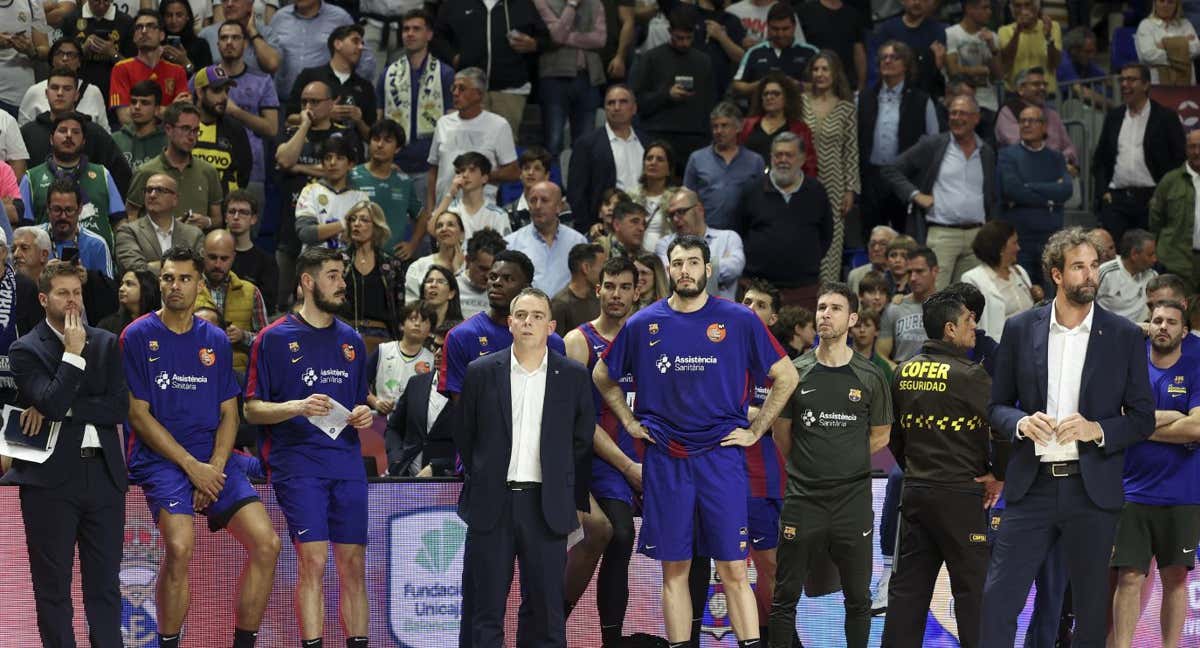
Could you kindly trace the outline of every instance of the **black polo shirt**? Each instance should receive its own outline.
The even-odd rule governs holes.
[[[304,69],[299,75],[291,90],[286,107],[287,115],[299,113],[301,96],[304,86],[314,81],[322,81],[329,85],[336,104],[358,106],[362,111],[363,120],[368,124],[372,124],[376,121],[377,103],[374,84],[353,72],[344,83],[337,76],[330,65],[326,65]]]
[[[133,18],[119,10],[115,11],[113,19],[108,21],[104,16],[84,18],[82,12],[86,2],[80,1],[78,7],[64,17],[61,23],[61,30],[64,37],[77,43],[83,53],[80,78],[100,88],[107,104],[109,100],[109,91],[111,70],[117,59],[102,58],[90,52],[84,45],[88,37],[94,34],[100,39],[116,44],[122,58],[129,58],[138,54],[132,40],[133,26]]]
[[[818,49],[806,44],[794,44],[778,52],[769,41],[764,41],[747,50],[734,77],[735,81],[754,82],[764,77],[768,72],[777,70],[796,80],[803,79],[805,70],[810,59],[818,53]]]

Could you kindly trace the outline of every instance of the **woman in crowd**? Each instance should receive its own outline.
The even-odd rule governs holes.
[[[653,253],[648,252],[639,255],[633,260],[638,273],[636,286],[638,294],[638,309],[645,307],[658,300],[668,296],[669,288],[666,273],[661,259]]]
[[[833,216],[833,240],[821,265],[820,277],[822,282],[838,281],[841,275],[844,234],[844,220],[854,204],[855,196],[860,190],[856,107],[847,77],[837,54],[829,50],[824,50],[808,62],[807,73],[810,82],[801,104],[801,114],[803,122],[811,125],[815,142],[815,152],[817,159],[817,178],[827,191]]]
[[[1200,56],[1200,41],[1192,23],[1183,16],[1180,0],[1153,0],[1153,8],[1149,16],[1142,20],[1138,26],[1135,37],[1135,43],[1139,61],[1151,67],[1151,80],[1153,84],[1166,83],[1177,85],[1191,85],[1195,83],[1193,61]]]
[[[751,95],[750,113],[744,121],[739,141],[745,147],[757,153],[769,164],[771,142],[776,135],[785,130],[790,130],[803,140],[806,153],[802,169],[807,176],[816,176],[818,172],[817,152],[814,148],[811,130],[802,117],[802,98],[797,83],[778,70],[764,75],[757,92]]]
[[[118,310],[99,321],[98,327],[119,336],[127,325],[144,314],[159,309],[161,305],[158,277],[148,270],[125,271],[118,292]]]
[[[435,317],[431,324],[431,328],[435,328],[441,323],[449,319],[458,320],[463,320],[458,283],[454,274],[446,267],[439,265],[431,265],[425,274],[421,286],[421,299],[433,310]]]
[[[344,218],[342,240],[350,260],[346,276],[346,299],[343,305],[343,315],[363,338],[369,354],[374,352],[380,343],[398,337],[399,314],[403,301],[400,263],[382,248],[392,235],[382,209],[378,204],[368,201],[360,201],[351,207]]]
[[[162,0],[159,5],[159,14],[162,18],[165,29],[163,44],[163,59],[186,68],[189,78],[195,73],[213,63],[211,50],[207,42],[199,38],[194,27],[194,13],[188,0]]]
[[[673,169],[677,167],[674,149],[666,141],[658,140],[651,143],[644,149],[643,160],[643,172],[639,179],[639,187],[629,194],[631,200],[645,207],[647,214],[647,223],[643,243],[643,250],[653,251],[659,239],[667,233],[666,207],[679,184],[673,176]]]
[[[614,187],[610,187],[601,193],[601,200],[598,215],[598,221],[592,225],[588,233],[589,241],[595,241],[612,232],[611,224],[613,211],[618,203],[624,200],[630,200],[629,195],[625,192]]]
[[[985,306],[977,326],[998,342],[1007,318],[1029,309],[1044,296],[1042,288],[1034,285],[1025,270],[1017,262],[1017,256],[1020,249],[1015,228],[1006,221],[993,220],[986,223],[979,229],[971,248],[982,264],[962,275],[962,281],[976,286],[984,294]]]
[[[445,211],[438,215],[432,224],[434,238],[436,242],[436,251],[413,262],[408,268],[405,278],[405,301],[414,301],[420,298],[422,283],[429,268],[434,265],[439,265],[450,269],[455,273],[462,271],[465,265],[465,255],[463,250],[464,226],[460,216],[455,211]]]

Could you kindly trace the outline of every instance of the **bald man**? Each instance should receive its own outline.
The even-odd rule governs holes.
[[[220,316],[219,325],[223,328],[233,349],[233,365],[237,375],[243,376],[247,367],[249,350],[256,336],[268,323],[266,306],[261,292],[252,282],[238,277],[231,269],[236,256],[235,239],[227,230],[219,229],[206,234],[203,245],[204,285],[197,298],[196,309],[209,308]]]
[[[139,216],[131,219],[115,233],[116,257],[122,271],[149,269],[156,273],[160,270],[162,253],[174,246],[184,246],[200,250],[203,242],[203,233],[198,227],[182,222],[175,217],[178,206],[178,185],[172,177],[164,173],[154,173],[146,180],[143,192],[144,208]]]
[[[550,295],[555,295],[565,287],[571,279],[568,258],[571,247],[588,242],[585,237],[573,229],[560,223],[558,215],[562,205],[563,194],[559,186],[547,180],[531,186],[527,194],[527,200],[531,222],[506,237],[509,249],[517,250],[527,255],[534,264],[535,270],[532,285]]]

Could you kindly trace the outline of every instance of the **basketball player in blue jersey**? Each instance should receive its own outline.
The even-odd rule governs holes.
[[[1200,360],[1182,351],[1182,341],[1188,337],[1184,305],[1177,301],[1159,301],[1151,308],[1148,360],[1150,380],[1156,402],[1156,429],[1149,439],[1128,448],[1125,453],[1124,484],[1125,504],[1118,522],[1111,565],[1117,570],[1117,587],[1114,599],[1112,645],[1121,648],[1130,647],[1144,602],[1141,597],[1152,559],[1156,560],[1163,589],[1160,615],[1162,634],[1160,645],[1169,648],[1178,647],[1188,612],[1188,572],[1194,568],[1196,547],[1200,539],[1200,457],[1195,448],[1200,439]]]
[[[156,585],[157,620],[160,646],[174,648],[180,645],[181,631],[189,606],[188,569],[194,546],[193,513],[203,511],[213,532],[226,527],[247,551],[236,609],[235,648],[253,647],[271,589],[280,541],[246,473],[258,473],[258,460],[232,451],[239,422],[237,398],[240,390],[233,368],[231,348],[224,331],[193,315],[204,260],[191,248],[177,247],[165,252],[159,276],[163,307],[138,319],[124,330],[120,340],[125,371],[130,390],[128,463],[131,481],[142,487],[166,548]]]
[[[672,648],[689,644],[692,609],[687,583],[694,543],[699,553],[714,558],[723,584],[731,621],[741,648],[761,646],[755,600],[747,578],[745,562],[750,542],[746,506],[748,489],[743,448],[753,445],[768,430],[798,383],[796,371],[784,351],[755,314],[739,304],[708,296],[705,288],[711,269],[709,247],[701,237],[683,236],[670,243],[667,253],[672,294],[632,315],[596,366],[592,375],[608,406],[633,438],[649,441],[643,466],[644,509],[640,551],[662,562],[664,619]],[[753,386],[770,378],[774,386],[753,423],[747,420],[747,409]],[[629,406],[619,380],[631,373],[638,388],[635,413]]]
[[[612,529],[611,538],[605,546],[596,585],[596,596],[604,648],[613,648],[621,643],[623,623],[628,603],[628,569],[634,542],[633,512],[635,494],[642,491],[642,441],[636,441],[626,433],[597,391],[593,389],[597,416],[593,445],[591,492],[594,507],[602,510]],[[614,257],[603,265],[597,291],[602,308],[599,317],[568,332],[564,339],[568,357],[592,369],[617,335],[637,301],[637,269],[628,257]],[[629,403],[634,396],[632,375],[625,375],[620,383]]]
[[[294,596],[304,648],[323,647],[324,600],[323,583],[331,542],[340,588],[340,616],[348,648],[365,648],[368,644],[368,605],[365,581],[365,549],[367,541],[367,486],[358,432],[371,426],[373,418],[367,400],[366,348],[360,336],[349,326],[334,317],[345,301],[344,259],[338,251],[314,246],[301,253],[296,263],[304,306],[260,331],[252,347],[246,387],[245,415],[249,423],[264,426],[264,456],[279,505],[283,511],[298,557],[298,579]]]

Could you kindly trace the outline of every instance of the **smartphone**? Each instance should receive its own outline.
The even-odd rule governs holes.
[[[60,260],[70,263],[75,262],[79,259],[79,247],[64,247],[60,254]]]
[[[166,43],[176,48],[182,48],[182,40],[180,36],[176,35],[168,35],[166,39]]]
[[[691,92],[694,88],[694,77],[690,76],[675,76],[674,82],[685,90]]]

